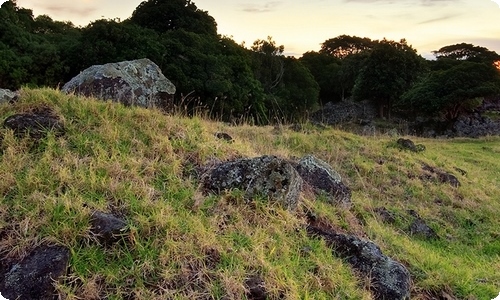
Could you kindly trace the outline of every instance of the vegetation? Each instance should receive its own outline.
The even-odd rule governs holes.
[[[418,153],[403,151],[398,148],[395,139],[387,136],[363,137],[333,129],[321,129],[305,124],[301,132],[267,126],[257,127],[249,125],[233,126],[195,116],[191,118],[107,102],[64,95],[55,90],[23,88],[18,103],[0,105],[0,121],[15,113],[33,111],[49,107],[60,117],[66,129],[65,135],[59,137],[49,131],[47,137],[37,141],[24,137],[16,137],[11,130],[1,128],[0,163],[0,253],[16,259],[40,243],[62,244],[72,249],[68,276],[56,288],[67,299],[208,299],[246,299],[245,280],[255,274],[263,279],[270,299],[371,299],[368,286],[343,260],[335,256],[323,241],[307,236],[305,229],[305,213],[311,212],[340,229],[367,237],[379,245],[385,254],[405,264],[413,278],[412,299],[438,298],[446,294],[461,299],[493,299],[498,293],[500,278],[500,201],[500,191],[498,187],[500,143],[498,138],[440,140],[419,138],[415,141],[425,145],[426,151]],[[271,154],[290,159],[312,153],[335,168],[352,191],[353,207],[348,210],[332,206],[321,199],[305,194],[297,211],[289,212],[262,199],[247,204],[239,191],[230,191],[220,196],[201,194],[194,167],[214,159],[227,160],[237,157],[252,157]],[[127,221],[127,234],[121,242],[109,247],[102,247],[89,232],[91,213],[96,210],[114,213]],[[407,234],[410,218],[407,210],[414,210],[435,230],[439,238],[427,240]],[[459,188],[427,178],[423,164],[455,174],[462,184]],[[392,224],[382,222],[376,210],[383,206],[396,217]],[[216,139],[213,134],[221,131],[230,134],[235,142]]]
[[[379,41],[364,37],[342,35],[324,41],[319,52],[308,51],[299,59],[283,56],[285,47],[270,38],[256,40],[249,49],[233,41],[230,37],[218,35],[216,20],[189,0],[155,0],[143,1],[126,20],[97,20],[82,28],[76,27],[70,22],[55,21],[45,15],[34,17],[30,9],[18,7],[16,0],[8,0],[1,5],[0,13],[0,87],[14,89],[24,86],[56,88],[67,82],[82,70],[92,65],[147,57],[156,63],[177,88],[176,103],[185,106],[189,112],[203,107],[213,118],[236,123],[243,119],[259,124],[300,122],[321,105],[331,101],[358,100],[371,100],[378,105],[381,117],[390,117],[392,112],[401,112],[427,116],[445,115],[452,119],[466,111],[463,107],[471,107],[471,101],[498,94],[500,55],[485,48],[464,43],[445,46],[434,52],[436,61],[426,61],[403,39],[398,42],[384,39]],[[443,98],[444,91],[436,91],[442,80],[459,69],[467,72],[471,62],[482,64],[473,70],[481,78],[489,77],[487,89],[475,79],[461,93]],[[408,102],[413,110],[408,112]],[[423,95],[432,95],[431,100]],[[455,111],[450,114],[450,106]]]

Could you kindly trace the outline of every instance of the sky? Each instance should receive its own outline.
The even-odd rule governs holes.
[[[385,38],[397,41],[403,38],[426,58],[433,58],[431,52],[445,46],[464,42],[485,47],[500,54],[500,1],[484,0],[229,0],[192,0],[198,8],[208,12],[218,24],[218,33],[232,37],[238,43],[245,42],[246,47],[250,47],[255,40],[271,36],[278,45],[284,45],[286,55],[300,56],[307,51],[318,51],[325,40],[345,34],[366,37],[375,40]],[[69,21],[78,26],[85,26],[90,22],[102,18],[111,19],[116,18],[127,19],[142,0],[17,0],[18,6],[33,9],[34,15],[47,14],[54,20]]]

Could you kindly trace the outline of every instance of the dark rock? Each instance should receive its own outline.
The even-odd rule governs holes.
[[[138,59],[140,60],[126,61],[92,66],[86,69],[63,86],[62,91],[68,93],[74,93],[86,96],[90,96],[105,100],[111,100],[120,102],[126,105],[136,105],[144,107],[157,107],[166,108],[171,105],[172,95],[175,94],[176,88],[162,73],[159,67],[149,59]]]
[[[421,152],[425,150],[425,146],[420,144],[415,145],[414,142],[409,139],[408,139],[401,138],[397,140],[397,144],[403,149],[412,151],[413,152]]]
[[[434,230],[425,223],[425,221],[420,218],[416,218],[411,224],[409,228],[409,231],[411,235],[424,237],[424,238],[429,239],[437,239],[438,237]]]
[[[427,180],[436,177],[439,182],[444,183],[448,183],[452,186],[457,188],[461,185],[460,181],[457,178],[457,177],[451,174],[426,164],[423,164],[423,170],[428,172],[428,174],[424,175],[423,178]]]
[[[52,113],[50,109],[44,109],[30,113],[24,113],[12,115],[5,119],[3,125],[5,128],[12,129],[16,136],[21,136],[28,135],[33,138],[40,139],[46,136],[48,131],[53,131],[58,136],[63,135],[65,131],[64,127],[59,118]]]
[[[301,159],[296,166],[296,170],[305,182],[312,187],[316,194],[325,194],[330,201],[335,204],[339,204],[344,207],[350,207],[351,203],[351,192],[349,188],[342,183],[341,176],[325,162],[311,155],[308,155]]]
[[[18,92],[14,92],[10,90],[6,89],[1,89],[0,87],[0,104],[5,103],[11,103],[16,102],[19,96]]]
[[[246,296],[248,300],[263,300],[267,299],[268,295],[267,290],[266,290],[264,281],[258,276],[254,275],[245,280],[245,287],[247,291]]]
[[[336,103],[330,102],[325,104],[323,108],[315,112],[311,116],[311,122],[316,123],[321,123],[329,125],[335,125],[359,120],[363,120],[365,122],[371,122],[377,115],[377,108],[372,102],[368,101],[355,102],[345,101]]]
[[[410,273],[402,264],[384,255],[376,244],[370,241],[361,239],[353,235],[342,234],[331,231],[326,231],[318,227],[312,226],[308,226],[308,232],[313,235],[322,237],[333,251],[345,259],[357,270],[365,276],[369,278],[371,282],[370,288],[375,299],[388,299],[395,300],[399,299],[404,300],[409,299],[410,295],[411,281]]]
[[[394,224],[396,220],[396,218],[395,214],[391,212],[384,207],[379,207],[375,209],[375,211],[380,217],[383,223]]]
[[[96,211],[91,216],[90,222],[92,227],[90,228],[92,234],[94,234],[101,243],[106,245],[110,245],[114,243],[124,236],[127,225],[126,221],[115,216],[114,215]]]
[[[216,138],[225,140],[229,142],[233,142],[234,141],[232,137],[228,134],[223,132],[219,132],[215,133],[215,135]]]
[[[251,159],[242,159],[221,163],[208,168],[201,177],[202,184],[205,191],[216,193],[220,193],[225,190],[235,189],[239,189],[245,193],[245,198],[249,200],[257,196],[264,196],[280,203],[286,208],[292,210],[296,208],[302,186],[302,180],[300,176],[290,163],[285,160],[272,156],[263,156]]]
[[[49,300],[58,299],[56,291],[53,285],[54,281],[59,281],[61,276],[65,276],[68,265],[70,250],[62,246],[40,246],[34,250],[25,258],[21,261],[12,265],[9,269],[4,278],[0,278],[0,291],[2,295],[8,299],[39,300]]]

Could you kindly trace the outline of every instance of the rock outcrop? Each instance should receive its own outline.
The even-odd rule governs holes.
[[[39,300],[53,300],[57,294],[53,284],[66,274],[70,255],[70,251],[66,247],[60,246],[40,246],[34,250],[25,258],[19,262],[13,264],[9,267],[7,273],[0,280],[0,291],[2,295],[8,299]]]
[[[302,188],[302,178],[288,161],[274,156],[264,156],[250,159],[245,158],[218,164],[207,169],[202,176],[202,184],[205,191],[215,193],[220,193],[225,190],[238,189],[244,192],[246,198],[250,200],[255,197],[259,196],[268,197],[272,201],[276,201],[280,203],[287,209],[292,210],[297,207],[300,192]]]
[[[17,100],[18,96],[19,96],[17,92],[14,92],[10,90],[6,89],[1,89],[0,87],[0,104],[3,103],[11,103]]]
[[[176,90],[175,85],[163,75],[160,69],[155,63],[148,59],[138,59],[140,60],[126,61],[92,66],[86,69],[63,86],[62,91],[68,93],[75,93],[81,95],[94,97],[105,100],[111,100],[120,102],[126,105],[135,105],[143,107],[159,107],[164,108],[169,106],[172,96]]]
[[[306,183],[311,186],[316,194],[323,194],[333,204],[339,205],[347,208],[351,206],[351,191],[347,186],[343,184],[341,176],[325,162],[311,155],[307,155],[299,161],[300,162],[296,165],[296,169],[299,174]]]
[[[383,254],[378,246],[371,241],[365,240],[353,235],[333,232],[313,225],[309,225],[308,230],[309,234],[323,238],[331,249],[338,255],[344,258],[359,272],[370,279],[370,287],[375,299],[405,300],[410,298],[411,279],[409,271],[400,263]]]
[[[348,122],[362,120],[373,120],[377,115],[377,109],[375,105],[369,101],[353,102],[347,101],[337,103],[329,102],[325,104],[323,108],[315,112],[311,116],[311,120],[316,123],[331,125],[335,125]]]

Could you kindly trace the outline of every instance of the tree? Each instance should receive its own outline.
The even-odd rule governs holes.
[[[305,52],[299,60],[302,64],[307,67],[311,74],[312,74],[320,89],[319,96],[321,103],[326,103],[330,101],[337,101],[342,100],[342,87],[339,78],[341,67],[341,60],[333,56],[324,53],[314,52]]]
[[[364,51],[372,49],[376,44],[377,42],[365,37],[365,38],[358,37],[356,36],[342,35],[335,38],[329,39],[324,42],[321,47],[320,53],[327,54],[339,58],[344,58],[350,55],[360,53]]]
[[[500,71],[490,64],[471,62],[466,61],[452,67],[447,70],[434,71],[422,79],[403,95],[400,105],[411,108],[425,114],[436,115],[443,117],[446,121],[453,121],[464,112],[471,111],[482,103],[482,98],[498,94],[500,91]]]
[[[362,100],[366,99],[374,101],[379,106],[379,117],[385,117],[386,116],[390,118],[390,113],[392,108],[392,104],[399,99],[402,94],[409,89],[425,69],[425,60],[420,56],[416,52],[404,39],[399,42],[392,41],[384,39],[377,44],[372,50],[366,60],[353,89],[353,97],[358,100]]]
[[[205,11],[198,9],[196,5],[190,0],[148,0],[141,3],[134,11],[130,19],[131,22],[140,26],[154,30],[160,33],[163,33],[172,30],[177,30],[181,29],[200,34],[217,35],[217,25],[214,19]]]
[[[266,40],[255,40],[251,48],[253,52],[253,68],[255,76],[261,83],[266,93],[270,93],[275,88],[276,88],[281,81],[284,73],[284,58],[282,55],[284,51],[284,45],[277,46],[276,43],[269,35]]]
[[[436,51],[432,51],[438,60],[444,59],[463,60],[477,62],[482,62],[492,64],[500,59],[500,55],[493,51],[491,51],[484,47],[476,46],[472,44],[465,43],[461,43],[442,47]]]

